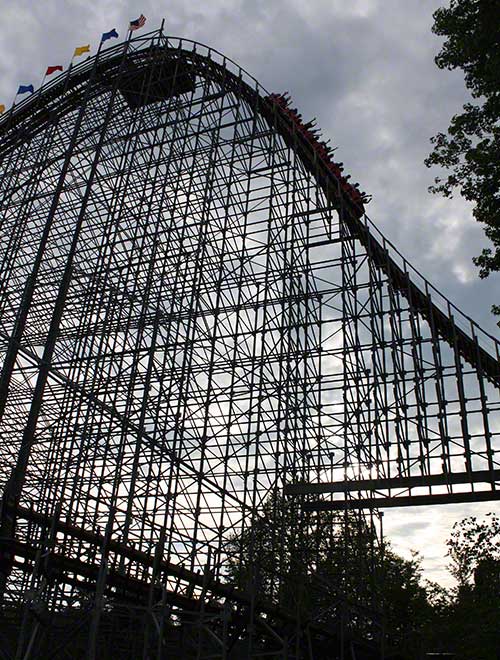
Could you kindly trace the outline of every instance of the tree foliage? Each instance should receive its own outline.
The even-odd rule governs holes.
[[[450,560],[450,571],[457,581],[457,586],[440,622],[441,631],[440,639],[445,641],[447,650],[453,650],[458,660],[497,660],[500,648],[500,519],[495,514],[488,514],[484,520],[479,520],[475,517],[469,517],[454,525],[451,536],[447,543]]]
[[[373,639],[383,633],[387,646],[406,649],[408,658],[418,657],[419,629],[429,617],[431,610],[421,580],[420,558],[416,555],[408,560],[397,555],[388,543],[381,544],[371,521],[360,512],[317,512],[304,514],[295,503],[275,495],[265,502],[261,516],[240,535],[233,537],[229,550],[230,558],[227,565],[228,579],[243,590],[254,589],[260,598],[271,600],[304,622],[310,620],[330,628],[337,628],[342,620],[350,634],[365,639]]]
[[[451,559],[450,572],[457,581],[459,590],[469,587],[472,582],[476,583],[484,571],[484,567],[500,561],[500,517],[490,512],[484,520],[479,520],[475,517],[469,517],[454,525],[450,538],[447,542],[448,550],[448,555]]]
[[[254,593],[256,597],[278,604],[303,622],[311,621],[331,629],[339,628],[339,622],[343,621],[347,631],[353,638],[384,639],[387,651],[397,649],[397,657],[411,660],[422,657],[425,652],[455,653],[455,660],[497,660],[500,643],[500,519],[492,513],[482,520],[472,517],[455,524],[447,544],[451,572],[457,581],[456,589],[447,590],[438,584],[423,580],[420,557],[415,554],[411,560],[400,557],[387,542],[381,543],[369,516],[356,512],[304,512],[298,503],[274,494],[265,501],[260,516],[241,533],[231,539],[228,549],[227,578],[241,589]]]
[[[465,82],[473,100],[463,106],[463,111],[453,117],[446,133],[439,133],[431,139],[434,149],[425,162],[427,166],[438,165],[449,172],[446,178],[437,178],[430,191],[450,197],[457,188],[465,199],[473,203],[473,214],[476,220],[483,224],[485,233],[493,246],[484,249],[474,261],[479,268],[480,277],[487,277],[491,272],[500,270],[500,35],[499,0],[451,0],[449,7],[440,8],[434,14],[433,32],[445,38],[442,48],[435,60],[440,69],[460,69],[464,72]],[[493,311],[500,314],[500,306],[494,306]]]

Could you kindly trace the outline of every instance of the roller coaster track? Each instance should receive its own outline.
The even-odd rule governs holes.
[[[239,77],[224,66],[229,60],[223,55],[221,64],[210,57],[218,52],[208,48],[208,56],[196,53],[196,43],[190,51],[181,47],[188,40],[180,40],[177,48],[167,48],[166,52],[175,60],[185,63],[198,75],[224,82],[226,88],[242,96],[265,117],[299,153],[309,171],[316,176],[332,203],[342,212],[342,216],[354,237],[363,245],[374,264],[386,273],[394,289],[401,292],[449,345],[456,348],[466,361],[485,375],[495,386],[500,388],[500,343],[470,319],[471,334],[455,323],[454,314],[464,315],[436,291],[448,306],[445,311],[432,300],[433,287],[424,279],[422,288],[413,281],[409,265],[404,261],[406,269],[400,265],[390,243],[381,235],[378,239],[368,217],[364,221],[356,216],[349,202],[344,196],[335,177],[318,157],[311,142],[293,129],[282,110],[276,106],[271,107],[265,97],[269,94],[257,84],[255,88],[243,80],[241,68]],[[53,121],[73,109],[80,99],[78,89],[87,79],[94,64],[92,60],[75,68],[69,76],[62,74],[52,83],[44,87],[40,92],[17,106],[14,113],[6,116],[0,124],[0,155],[31,138],[49,121]],[[101,94],[115,74],[120,61],[120,47],[116,46],[100,56],[96,77],[95,94]],[[496,349],[495,355],[481,346],[478,340],[478,333],[488,338]],[[138,62],[151,56],[150,50],[139,51],[130,55],[131,61]],[[57,110],[50,107],[58,101]]]
[[[0,282],[5,289],[5,325],[0,326],[0,356],[5,354],[0,385],[0,419],[5,408],[4,427],[14,440],[22,439],[17,459],[8,439],[3,444],[3,463],[12,467],[12,478],[6,479],[2,510],[2,561],[6,577],[12,572],[33,574],[41,553],[37,543],[45,544],[49,529],[68,540],[69,553],[51,547],[44,569],[38,575],[52,578],[70,588],[97,592],[103,565],[107,571],[102,592],[111,599],[146,602],[155,589],[155,581],[182,583],[184,591],[168,587],[168,603],[182,611],[205,610],[220,615],[224,600],[246,610],[237,623],[251,627],[261,614],[263,629],[272,621],[308,629],[317,637],[337,639],[338,631],[332,632],[311,621],[306,623],[267,598],[258,598],[225,582],[224,564],[229,532],[234,529],[244,535],[260,517],[265,493],[276,492],[277,484],[286,497],[300,504],[295,524],[311,511],[356,508],[375,510],[379,507],[471,501],[486,501],[500,498],[500,473],[495,445],[500,435],[498,428],[500,409],[490,394],[500,391],[500,344],[456,308],[411,267],[344,192],[340,182],[319,155],[314,143],[291,123],[283,109],[269,101],[269,94],[246,72],[215,50],[186,40],[164,37],[156,32],[133,38],[126,51],[123,44],[110,48],[58,77],[18,105],[0,121],[0,162],[5,164],[5,177],[17,152],[51,126],[56,126],[72,113],[108,94],[113,100],[119,89],[132,110],[141,103],[141,94],[153,96],[146,102],[177,95],[178,110],[194,111],[189,120],[197,116],[197,108],[231,95],[251,110],[255,122],[249,134],[235,135],[227,140],[234,150],[223,166],[237,170],[239,156],[244,170],[244,156],[235,154],[235,145],[245,140],[256,141],[275,136],[297,157],[301,167],[323,196],[323,201],[314,210],[281,211],[282,232],[262,243],[260,222],[272,224],[256,215],[255,228],[245,230],[239,237],[244,247],[218,248],[217,230],[205,234],[205,242],[179,245],[186,251],[186,261],[192,260],[193,298],[209,298],[217,287],[217,302],[203,307],[192,302],[176,308],[164,302],[165,292],[176,291],[178,276],[174,261],[168,263],[172,270],[158,288],[157,308],[144,293],[143,284],[149,282],[153,290],[157,283],[140,272],[142,278],[137,287],[120,281],[122,266],[118,258],[94,271],[82,261],[76,262],[72,253],[63,269],[57,260],[43,272],[44,244],[52,229],[47,222],[39,253],[25,281],[25,265],[23,261],[15,279]],[[80,436],[83,447],[95,452],[89,469],[86,463],[79,474],[83,484],[75,485],[66,521],[53,513],[57,506],[50,476],[30,467],[30,462],[44,457],[44,445],[34,440],[41,437],[56,455],[59,450],[58,442],[50,443],[64,423],[51,401],[59,402],[63,411],[67,401],[77,401],[75,419],[68,421],[66,431],[60,433],[65,442],[70,438],[70,456]],[[201,351],[197,362],[189,363],[188,380],[201,382],[206,373],[231,375],[231,386],[224,382],[196,390],[189,401],[185,390],[170,388],[168,395],[177,401],[171,427],[160,431],[145,422],[148,405],[160,409],[167,397],[161,384],[169,375],[175,384],[184,377],[186,357],[196,343],[210,346],[210,359]],[[99,445],[102,438],[109,442],[112,436],[122,441],[134,439],[127,474],[128,502],[119,484],[114,496],[105,488],[91,496],[94,464],[107,459],[117,470],[123,446]],[[190,568],[185,568],[180,559],[156,559],[150,551],[159,527],[156,508],[159,501],[167,512],[176,495],[183,503],[180,513],[170,514],[173,554],[180,547]],[[108,185],[111,190],[117,175],[111,164],[120,152],[112,151],[99,179],[100,193],[94,204],[103,203],[93,227],[97,237],[105,233],[109,216],[113,216],[112,206],[107,204]],[[128,317],[119,314],[103,321],[99,312],[88,316],[86,325],[80,322],[78,304],[88,290],[100,295],[102,305],[118,301],[128,312]],[[210,134],[210,127],[201,129],[189,152],[164,151],[154,165],[166,170],[174,162],[206,157],[211,168],[211,146],[198,145],[198,137]],[[210,523],[204,522],[204,533],[198,539],[200,511],[204,507],[205,516],[220,514],[220,520],[212,523],[219,553],[214,575],[196,572],[195,565],[203,567],[206,556],[199,550],[210,548]],[[82,351],[71,352],[76,342],[98,337],[103,347],[106,336],[125,337],[131,331],[141,338],[134,344],[124,341],[120,346],[90,355]],[[291,225],[308,224],[311,216],[333,211],[338,214],[338,227],[324,222],[318,235],[303,231],[296,244],[286,232]],[[208,420],[218,415],[218,428],[227,428],[227,450],[225,454],[214,452],[208,469],[204,451],[210,440]],[[63,165],[61,184],[76,206],[89,195],[93,180],[74,176],[69,182]],[[259,446],[261,410],[265,410],[273,433],[283,433],[283,455],[276,451],[270,440],[263,450]],[[119,495],[126,501],[126,511],[120,510],[119,539],[99,532],[98,527],[109,513],[110,522],[115,514],[113,499]],[[158,486],[153,514],[146,510],[133,513],[135,488],[138,477],[147,503],[150,495],[150,482],[157,478]],[[232,325],[217,333],[208,329],[208,320],[224,315],[252,314],[238,333]],[[255,347],[260,330],[258,311],[273,318],[261,330],[281,337],[279,345],[267,353]],[[213,85],[216,91],[199,99],[183,101],[182,93],[193,85],[196,78]],[[446,421],[450,403],[443,376],[452,376],[457,389],[456,400],[451,401],[459,430],[450,431]],[[267,293],[270,283],[285,281],[288,275],[309,277],[316,267],[317,283],[279,288]],[[15,196],[29,181],[12,187],[3,208],[9,208],[13,216],[5,221],[16,223],[15,213],[23,209],[25,200]],[[83,147],[76,143],[77,129],[71,148],[81,163],[89,165],[92,152],[104,144],[104,129],[97,148],[93,143]],[[238,419],[248,419],[248,438],[240,427],[230,432],[234,419],[227,417],[224,406],[232,397],[237,401]],[[159,61],[164,62],[170,74],[167,81],[154,79],[147,93],[139,89]],[[172,361],[172,366],[161,365],[151,346],[166,353],[171,347],[183,352],[182,364]],[[131,134],[126,132],[114,137],[106,146],[115,149],[151,130],[150,123]],[[198,255],[211,240],[216,247],[204,266],[211,277],[198,279]],[[31,203],[41,203],[40,219],[55,187],[50,181],[45,188],[29,197]],[[267,452],[260,469],[255,458],[253,492],[247,484],[251,461],[250,449],[255,445],[257,451]],[[309,442],[309,436],[318,438],[317,465],[309,467],[309,445],[298,440],[301,435]],[[185,212],[183,232],[188,227],[196,236],[205,230],[205,219],[188,218]],[[149,239],[147,220],[133,210],[126,209],[136,228]],[[168,465],[169,473],[142,472],[142,452],[147,453],[154,467]],[[289,162],[270,159],[251,172],[256,177],[269,168],[292,167]],[[183,455],[177,448],[176,439],[188,426],[193,435],[186,434],[191,443]],[[330,363],[341,361],[343,372],[322,373],[321,358]],[[25,501],[44,488],[45,500],[37,507],[28,508]],[[244,284],[258,291],[246,299],[235,298],[234,292]],[[140,528],[136,548],[128,536],[134,514]],[[338,255],[314,262],[310,255],[316,251],[337,250]],[[109,375],[90,379],[89,373],[99,374],[100,359],[110,361]],[[244,214],[236,203],[231,215],[227,201],[224,219],[224,233],[229,219]],[[66,152],[61,152],[45,163],[45,167],[68,162]],[[360,259],[368,270],[367,281],[360,284],[356,278]],[[389,340],[384,333],[384,300],[389,302]],[[320,332],[313,334],[322,323],[335,327],[324,342]],[[158,242],[151,241],[157,263],[172,257],[168,251],[156,253]],[[24,257],[29,265],[39,240],[36,234]],[[412,386],[413,404],[407,405],[407,374],[414,375]],[[18,423],[12,411],[31,411],[27,423]],[[295,262],[278,261],[287,249],[300,263],[294,272]],[[100,258],[100,247],[96,238],[96,244],[81,254]],[[139,162],[134,171],[136,175],[147,176],[149,163]],[[35,304],[40,273],[42,290],[46,287],[47,297]],[[386,385],[391,368],[386,365],[386,350],[392,361],[393,390]],[[54,312],[52,279],[56,282],[62,280]],[[341,282],[327,280],[327,274],[335,269],[341,273]],[[440,342],[446,343],[448,364],[443,365]],[[64,305],[69,302],[70,313],[65,324],[61,324]],[[252,230],[257,237],[251,249],[244,245]],[[237,356],[237,339],[251,348]],[[191,335],[178,332],[183,323],[195,328]],[[205,416],[202,436],[197,437],[199,418],[203,412]],[[165,130],[169,121],[158,112],[158,126]],[[237,365],[243,374],[238,388],[233,377]],[[144,393],[140,414],[134,388]],[[309,363],[298,376],[293,367],[301,361]],[[442,460],[442,470],[430,469],[430,457],[434,461]],[[117,565],[111,569],[106,565],[108,554],[115,557]],[[129,258],[139,260],[155,259],[145,252]],[[289,418],[299,420],[289,439]],[[91,548],[89,561],[81,559],[82,548]],[[168,478],[179,490],[173,496],[170,485],[162,490]],[[332,447],[343,451],[343,457],[334,461]],[[358,304],[356,297],[361,291],[371,298]],[[296,456],[292,469],[287,465],[287,452]],[[359,339],[358,324],[371,337]],[[327,340],[341,333],[341,346]],[[274,408],[270,413],[263,403],[266,396]],[[348,427],[350,435],[342,444],[339,439]],[[219,105],[219,132],[225,109]],[[147,370],[138,368],[145,355],[148,363]],[[335,396],[341,396],[342,414],[336,406]],[[233,339],[235,343],[234,353],[224,345]],[[125,398],[119,396],[125,390],[128,377],[131,384]],[[321,415],[322,407],[330,405],[334,411]],[[70,522],[74,502],[79,514]],[[212,399],[216,400],[220,410],[213,414]],[[246,451],[246,464],[240,459],[241,447]],[[426,334],[420,332],[420,318],[425,322]],[[239,114],[227,112],[237,125]],[[266,268],[258,259],[263,255],[267,255]],[[411,330],[404,335],[402,318]],[[175,203],[164,207],[174,215]],[[79,228],[71,244],[76,250]],[[456,467],[458,456],[467,468]],[[306,339],[295,338],[301,328]],[[235,446],[230,445],[229,436],[236,437]],[[308,310],[310,302],[318,305],[313,311]],[[151,145],[142,145],[139,149],[147,152]],[[71,282],[76,287],[68,299]],[[260,384],[261,389],[255,399],[253,393]],[[419,456],[409,450],[419,446]],[[381,392],[385,397],[381,403],[376,399]],[[46,464],[51,468],[64,465],[60,463]],[[79,467],[80,454],[77,450],[75,460]],[[110,484],[102,475],[101,486]],[[26,482],[31,489],[27,494],[23,489]],[[105,120],[111,117],[112,101]],[[182,406],[184,410],[184,421],[179,419]],[[431,385],[435,387],[435,394],[430,398]],[[127,573],[124,569],[127,565],[135,567]],[[448,447],[455,443],[455,455]],[[260,422],[255,424],[254,408]],[[46,327],[52,310],[49,332]],[[399,297],[406,301],[404,311]],[[115,387],[113,396],[105,394]],[[212,431],[216,444],[220,438]],[[295,395],[289,404],[290,390]],[[413,367],[405,365],[409,357]],[[81,380],[73,376],[73,367]],[[367,354],[372,360],[367,367]],[[256,370],[261,380],[255,381]],[[468,416],[475,421],[468,425]],[[471,489],[462,492],[462,485]],[[272,375],[263,373],[267,367]],[[94,109],[96,116],[102,108]],[[325,310],[328,318],[321,317]],[[381,492],[389,494],[379,498]]]

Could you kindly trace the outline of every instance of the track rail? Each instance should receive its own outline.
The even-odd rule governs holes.
[[[213,578],[209,573],[199,573],[165,560],[158,562],[153,556],[100,534],[86,530],[52,516],[48,516],[27,508],[18,507],[11,511],[17,518],[46,529],[53,528],[57,533],[103,549],[103,555],[113,554],[118,558],[125,558],[133,565],[141,567],[147,575],[147,569],[153,569],[157,576],[182,582],[186,589],[185,594],[176,589],[167,589],[167,603],[185,611],[199,612],[202,606],[202,595],[211,594],[212,599],[209,603],[203,602],[203,608],[206,613],[222,612],[224,599],[243,608],[239,614],[248,624],[251,608],[266,617],[267,622],[273,621],[296,626],[298,622],[295,616],[281,607],[252,593],[241,590]],[[58,582],[74,586],[84,591],[93,591],[100,572],[99,564],[64,555],[55,548],[45,553],[45,572],[52,578],[57,577]],[[151,580],[137,578],[115,569],[108,567],[105,593],[124,602],[136,603],[140,602],[147,603],[148,597],[155,585]],[[20,570],[32,572],[32,562],[37,558],[38,549],[18,540],[0,540],[0,554]],[[338,641],[338,632],[316,624],[311,621],[301,620],[299,625],[322,638]]]
[[[138,62],[161,50],[164,56],[181,60],[198,75],[208,77],[223,83],[226,89],[240,95],[256,108],[296,151],[326,193],[331,204],[337,208],[352,235],[363,245],[373,263],[385,273],[394,289],[402,293],[428,322],[434,334],[444,339],[471,365],[500,389],[500,345],[497,339],[485,332],[474,322],[463,314],[414,269],[408,263],[376,228],[366,215],[362,218],[342,190],[339,182],[329,170],[326,162],[319,158],[311,141],[295,129],[282,109],[266,100],[268,92],[232,61],[216,51],[201,44],[181,39],[165,38],[162,46],[151,46],[151,33],[131,42],[137,46],[127,57],[132,61]],[[101,94],[107,90],[121,61],[122,45],[118,45],[61,75],[18,106],[0,122],[0,156],[26,140],[30,139],[50,121],[57,121],[58,117],[76,108],[80,98],[79,87],[87,80],[97,57],[94,94]],[[455,315],[471,328],[469,333],[457,323]],[[442,305],[436,304],[432,297],[433,293],[442,301]],[[231,72],[230,66],[238,70]]]
[[[78,590],[98,592],[101,575],[106,574],[104,592],[110,599],[120,599],[131,604],[136,601],[147,602],[156,588],[155,580],[168,590],[168,603],[185,611],[220,610],[222,600],[231,603],[232,609],[243,611],[244,623],[252,623],[254,614],[279,624],[280,626],[302,627],[305,623],[311,630],[316,630],[318,636],[336,637],[333,631],[325,631],[311,622],[303,622],[275,603],[252,593],[244,591],[225,583],[226,572],[222,570],[226,549],[221,545],[221,554],[217,555],[220,558],[210,572],[211,554],[209,552],[205,573],[200,559],[201,573],[186,569],[180,562],[187,560],[179,559],[179,564],[163,559],[163,543],[155,533],[152,538],[141,530],[139,549],[132,546],[133,541],[127,536],[130,521],[133,520],[133,515],[141,516],[149,511],[147,502],[138,514],[133,510],[134,493],[140,492],[135,487],[142,444],[151,449],[151,463],[157,465],[158,455],[154,456],[155,437],[147,432],[147,426],[144,425],[146,398],[144,398],[144,414],[141,412],[140,422],[132,424],[129,403],[124,410],[101,397],[101,390],[90,389],[86,394],[78,380],[64,374],[64,364],[51,360],[56,357],[55,346],[57,338],[66,340],[79,329],[67,329],[65,338],[60,329],[62,309],[67,299],[68,286],[73,274],[75,278],[83,274],[74,271],[72,262],[80,229],[76,233],[70,258],[64,271],[64,288],[58,301],[57,315],[54,313],[49,332],[53,348],[42,358],[22,342],[34,291],[31,284],[36,282],[43,253],[36,264],[27,284],[28,293],[23,299],[22,311],[23,311],[22,323],[17,321],[14,334],[5,332],[2,341],[9,346],[11,368],[5,371],[7,387],[10,386],[10,378],[16,357],[23,358],[39,375],[37,395],[33,397],[37,405],[31,407],[27,428],[24,432],[22,450],[20,450],[16,481],[8,482],[4,496],[2,523],[6,521],[0,539],[0,579],[3,572],[7,578],[13,568],[28,575],[31,572],[34,580],[41,577],[53,578]],[[399,253],[378,231],[368,218],[342,188],[341,182],[329,167],[327,160],[318,153],[317,142],[296,128],[282,108],[269,100],[267,91],[258,82],[222,55],[197,43],[165,38],[160,31],[132,39],[127,45],[126,58],[124,56],[123,44],[117,45],[63,74],[14,108],[0,124],[0,160],[7,164],[11,153],[16,157],[14,150],[22,147],[44,130],[48,123],[57,123],[64,116],[76,111],[82,120],[88,99],[108,100],[107,96],[111,92],[107,116],[111,117],[116,90],[122,92],[119,83],[124,81],[120,76],[125,63],[130,62],[132,71],[146,72],[148,75],[153,63],[158,63],[160,70],[177,70],[178,67],[187,72],[186,79],[192,79],[195,75],[201,83],[214,81],[217,94],[206,95],[210,103],[214,97],[232,103],[235,101],[251,110],[251,140],[260,140],[263,134],[274,143],[269,147],[272,152],[277,134],[280,152],[286,152],[286,166],[300,170],[300,174],[309,186],[312,183],[316,193],[320,193],[322,210],[336,210],[340,219],[340,234],[331,235],[320,217],[320,233],[312,235],[315,242],[309,242],[310,234],[299,247],[307,260],[312,246],[339,244],[342,256],[331,262],[342,266],[342,286],[335,285],[335,292],[341,300],[340,305],[342,318],[332,319],[342,330],[345,343],[351,327],[358,323],[357,313],[351,311],[345,302],[345,291],[357,292],[356,286],[351,287],[347,265],[361,254],[363,264],[370,263],[370,276],[375,273],[375,283],[381,285],[375,291],[392,298],[394,290],[400,293],[408,302],[412,315],[415,312],[427,322],[425,331],[412,341],[427,341],[434,349],[442,340],[452,347],[455,366],[462,368],[461,359],[473,366],[482,385],[486,377],[495,387],[500,387],[499,342],[462,314],[413,269]],[[85,401],[91,411],[96,410],[103,418],[111,419],[124,438],[128,432],[137,438],[137,452],[132,461],[129,456],[129,468],[132,468],[133,479],[129,483],[134,483],[128,494],[125,531],[121,539],[112,535],[118,534],[119,527],[113,528],[114,511],[112,507],[106,535],[98,532],[97,521],[102,519],[110,501],[109,496],[101,493],[95,511],[94,524],[85,517],[85,523],[76,522],[79,518],[75,509],[73,522],[51,513],[53,504],[45,504],[41,499],[38,503],[39,511],[19,506],[28,464],[44,394],[45,382],[50,371],[51,380],[59,387],[62,386],[77,402]],[[500,472],[494,468],[491,434],[487,422],[490,405],[483,390],[480,392],[481,411],[486,421],[483,424],[487,458],[490,469],[473,472],[472,463],[468,463],[466,472],[450,475],[443,464],[443,474],[425,474],[423,468],[419,476],[415,476],[409,468],[414,467],[414,456],[412,465],[409,467],[406,477],[401,470],[391,476],[391,467],[395,464],[395,459],[387,467],[387,474],[382,479],[363,479],[363,470],[372,470],[371,462],[362,463],[357,472],[351,472],[361,478],[340,482],[303,485],[303,483],[285,484],[284,495],[312,496],[325,493],[345,493],[345,500],[301,501],[304,510],[325,510],[350,508],[376,508],[386,506],[439,503],[447,501],[477,501],[482,499],[498,499],[500,491],[494,489]],[[186,479],[192,478],[197,484],[197,504],[194,508],[197,526],[200,517],[202,486],[204,496],[208,486],[208,495],[220,494],[222,513],[225,507],[234,506],[244,515],[260,516],[259,501],[240,497],[232,481],[217,482],[219,465],[213,468],[215,476],[212,478],[209,471],[196,468],[168,448],[160,452],[164,466],[169,458],[170,465],[181,468]],[[356,383],[358,366],[364,364],[364,355],[358,361],[355,353],[351,371],[346,366],[350,360],[344,359],[343,374],[331,385],[331,390],[338,392],[346,413],[339,423],[329,420],[327,429],[333,438],[342,423],[346,429],[351,424],[352,408],[357,413],[361,397],[349,401],[346,383],[352,375],[352,383]],[[412,496],[411,489],[414,487],[437,485],[438,486],[482,482],[491,484],[491,490],[463,494],[454,492]],[[148,305],[145,314],[138,315],[131,309],[127,322],[127,329],[139,324],[153,325],[163,319],[158,312],[152,313]],[[119,106],[124,114],[119,119],[129,120],[129,109],[134,108],[124,95],[128,92],[134,96],[139,108],[142,101],[145,106],[153,96],[141,99],[137,89],[130,89],[132,85],[125,85],[125,94],[122,94],[128,105]],[[321,327],[317,316],[290,317],[287,326],[279,327],[280,331],[300,326],[298,321],[303,320],[304,329],[313,325]],[[383,340],[386,335],[373,333],[370,339],[361,344],[363,351],[382,349],[383,352],[388,344]],[[303,222],[302,213],[284,211],[281,219],[288,226],[290,223],[294,231],[303,229],[307,226],[297,224]],[[366,491],[372,494],[381,488],[390,491],[385,499],[358,496],[359,499],[348,499],[347,493]],[[433,419],[440,419],[445,414],[446,398],[439,390],[434,405]],[[324,374],[312,369],[303,376],[303,382],[325,384]],[[178,91],[174,92],[175,75],[172,75],[172,85],[165,98],[176,97],[174,103],[181,108],[186,101]],[[88,330],[90,336],[111,330],[100,326],[100,316],[94,320]],[[229,534],[229,527],[223,527],[222,518],[217,529],[217,523],[210,520],[208,524],[219,532],[220,541]],[[438,359],[431,363],[435,369],[430,375],[427,369],[426,376],[431,385],[433,377],[440,378],[441,362]],[[192,550],[192,568],[195,566],[194,559],[200,545],[198,530],[191,531],[194,541]],[[360,433],[361,425],[352,424],[352,436],[360,443],[354,447],[360,449],[364,436]],[[43,325],[34,329],[37,331],[36,337],[31,333],[31,340],[43,344],[45,335]],[[141,372],[134,375],[133,385],[140,383],[146,387],[151,381]],[[281,364],[285,355],[290,357],[296,348],[287,346],[275,358]],[[321,415],[323,404],[317,406],[318,417],[314,417],[311,424],[320,427],[323,419],[328,415]],[[392,497],[391,489],[403,489],[410,492],[408,497]],[[383,304],[371,311],[371,319],[383,319],[383,313],[377,310],[385,309]],[[323,460],[327,453],[318,436],[318,461]],[[324,287],[320,296],[313,287],[312,293],[307,293],[307,297],[321,300],[327,290]],[[91,551],[87,562],[84,554],[69,549],[77,546]],[[437,434],[444,446],[447,443],[446,432],[439,426]],[[185,313],[195,319],[205,313],[196,311],[191,306]],[[405,307],[391,300],[392,311],[401,316],[401,307]],[[33,396],[29,388],[23,394],[22,406]],[[467,429],[462,431],[465,451],[471,451],[465,439],[469,439]],[[331,469],[332,480],[340,473],[339,463]],[[157,106],[149,105],[152,112],[155,113],[154,123],[158,114],[162,123],[164,116],[157,112]],[[257,485],[256,477],[253,494],[257,494],[258,488],[271,488],[266,481],[263,486]],[[416,395],[417,410],[426,409],[425,395],[421,406]],[[346,442],[343,449],[345,458],[353,447]],[[267,307],[276,301],[266,296],[262,302]],[[322,346],[321,338],[326,336],[318,331],[318,355]],[[399,450],[409,436],[397,438]],[[64,186],[67,170],[63,170],[59,185]],[[279,253],[285,243],[273,244],[273,248]],[[469,410],[461,400],[462,418]],[[188,511],[194,501],[190,499],[181,512]],[[344,346],[338,354],[344,358],[349,355]],[[107,139],[105,130],[101,132],[101,147]],[[168,85],[169,76],[160,76],[162,84]],[[387,455],[392,438],[387,430]],[[39,539],[47,538],[47,530],[52,534],[51,543]],[[210,358],[211,369],[215,372],[216,363],[213,357]],[[247,331],[257,337],[257,331],[253,325]],[[249,361],[257,364],[255,349]],[[228,459],[224,468],[224,479],[230,474],[227,467]],[[284,472],[286,480],[291,473],[291,479],[295,478],[295,472]],[[120,356],[130,349],[124,342]],[[260,163],[253,173],[258,174],[267,167],[261,168]],[[212,338],[212,350],[216,353],[215,334]],[[49,184],[46,191],[49,202],[52,195]],[[344,249],[349,250],[352,258],[344,257]],[[280,267],[280,274],[287,277],[288,271]],[[270,191],[268,196],[274,202],[276,193]],[[164,379],[165,371],[159,372],[158,381]],[[306,452],[300,452],[297,464],[303,459]],[[290,156],[291,151],[300,159],[299,168],[294,156]],[[195,378],[196,363],[189,372]],[[272,215],[264,216],[262,222],[268,222]],[[131,403],[136,395],[129,389]],[[148,222],[148,215],[140,216],[146,224]],[[160,242],[156,239],[151,241],[155,248]],[[16,521],[21,533],[16,537]],[[21,538],[24,528],[29,530],[25,537]],[[252,376],[252,391],[257,391]],[[158,481],[163,479],[163,473],[158,472]],[[92,273],[83,273],[90,281]],[[46,551],[43,561],[39,560],[42,552]],[[399,341],[404,333],[394,335]],[[208,398],[206,404],[206,416],[209,412]],[[160,538],[164,538],[165,528],[160,532]],[[113,139],[121,144],[122,136]],[[237,474],[245,473],[246,468],[241,468]],[[394,393],[394,406],[399,400]],[[249,454],[250,440],[245,445]],[[207,497],[205,508],[209,508],[210,503]],[[136,274],[134,284],[141,281]],[[154,361],[151,361],[151,371],[155,369]],[[378,371],[387,376],[385,368]],[[14,208],[12,222],[16,224]],[[254,300],[245,303],[253,307]],[[261,285],[267,282],[267,277],[262,279]],[[400,369],[404,376],[404,362]],[[283,543],[279,537],[276,542],[279,545]],[[139,344],[134,347],[139,355]],[[204,370],[206,362],[199,363]],[[356,343],[356,350],[360,348],[360,342]],[[173,583],[180,588],[171,589]],[[296,344],[302,353],[301,343]],[[158,179],[166,189],[163,179]],[[45,211],[39,213],[43,220]],[[58,446],[57,436],[53,446]],[[20,286],[22,277],[15,284]],[[149,171],[149,165],[145,165],[145,171]],[[236,390],[231,388],[231,397]],[[257,560],[252,553],[252,562]],[[267,246],[273,242],[268,238]],[[200,231],[196,224],[195,233]],[[321,273],[314,286],[320,281]],[[192,104],[198,104],[196,97]],[[283,143],[289,147],[283,150]],[[92,184],[86,184],[89,191]],[[237,310],[240,303],[234,303]],[[260,410],[262,407],[260,404],[255,407]],[[194,178],[191,170],[189,178]],[[399,343],[407,345],[406,340]],[[239,212],[233,216],[239,218]],[[369,280],[369,286],[372,286],[372,280]],[[110,462],[111,465],[122,464]],[[175,425],[179,415],[175,417]],[[96,436],[96,444],[100,434]],[[233,142],[239,144],[239,139]]]

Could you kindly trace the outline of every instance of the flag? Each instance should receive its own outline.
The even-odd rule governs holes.
[[[119,35],[116,30],[117,29],[112,29],[112,30],[106,33],[103,33],[102,36],[101,42],[103,42],[109,39],[113,38],[117,38],[120,36]]]
[[[29,92],[32,93],[34,93],[34,89],[32,84],[28,85],[20,85],[18,89],[17,94],[21,94]]]
[[[131,21],[129,27],[130,31],[133,31],[143,27],[146,21],[146,18],[142,13],[139,18],[135,20]]]
[[[61,65],[58,65],[54,66],[48,66],[45,75],[50,75],[56,71],[63,71],[63,67]]]
[[[84,45],[86,46],[76,47],[75,49],[73,57],[82,55],[83,54],[87,52],[90,52],[90,45]]]
[[[3,114],[5,110],[5,106],[4,104],[0,104],[0,114]]]

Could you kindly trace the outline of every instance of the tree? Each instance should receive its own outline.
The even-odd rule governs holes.
[[[500,518],[493,514],[488,514],[484,520],[479,520],[475,517],[469,517],[455,524],[447,544],[450,560],[450,571],[457,581],[457,586],[448,605],[440,611],[439,625],[433,628],[439,628],[438,636],[444,644],[445,650],[452,650],[456,655],[457,660],[497,660],[500,652],[500,630],[498,624],[500,620]]]
[[[421,582],[420,558],[416,555],[410,561],[398,556],[388,543],[381,544],[369,517],[360,512],[304,512],[297,500],[288,500],[275,493],[264,502],[261,513],[246,530],[232,538],[228,549],[227,578],[241,589],[254,589],[260,598],[271,600],[303,621],[311,621],[336,630],[342,620],[353,638],[374,639],[383,629],[387,646],[402,649],[406,658],[418,657],[419,638],[418,631],[430,617],[431,609]]]
[[[458,189],[463,197],[473,203],[473,215],[477,221],[483,224],[485,233],[493,246],[485,248],[473,261],[479,268],[481,279],[500,269],[500,28],[498,0],[451,0],[449,7],[440,8],[433,15],[434,21],[433,32],[446,39],[435,61],[440,69],[460,69],[464,72],[466,88],[470,91],[473,101],[463,105],[463,111],[452,118],[446,134],[440,132],[431,139],[434,149],[424,163],[429,167],[436,164],[449,172],[445,179],[437,178],[429,191],[451,197],[454,190]],[[500,315],[500,306],[494,305],[491,311]]]
[[[465,590],[475,585],[479,576],[480,581],[485,567],[500,561],[500,518],[495,514],[489,513],[484,520],[479,520],[475,517],[468,517],[457,523],[453,527],[450,538],[447,542],[448,550],[448,555],[451,559],[450,572],[457,581],[459,589]]]

